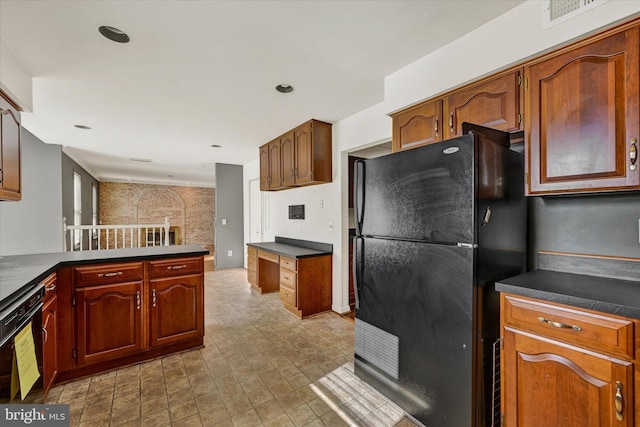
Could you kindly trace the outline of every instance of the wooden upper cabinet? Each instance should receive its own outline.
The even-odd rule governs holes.
[[[8,200],[17,201],[21,200],[21,159],[20,136],[21,128],[20,113],[16,105],[7,99],[0,92],[0,183],[0,200]]]
[[[295,185],[295,156],[294,133],[295,132],[291,131],[280,137],[281,147],[282,169],[282,186],[287,187]]]
[[[625,31],[562,51],[525,68],[525,93],[526,165],[528,176],[527,195],[604,191],[640,188],[638,165],[639,97],[639,28],[635,27]]]
[[[429,101],[392,115],[393,121],[392,151],[394,152],[417,147],[434,143],[442,140],[442,99]]]
[[[278,138],[260,147],[260,187],[261,191],[267,191],[281,188],[282,186],[281,146],[279,137]]]
[[[521,70],[514,70],[507,73],[453,92],[444,98],[443,110],[445,115],[446,124],[443,128],[445,139],[462,136],[462,123],[467,122],[509,132],[519,130],[521,121],[520,104]]]
[[[261,191],[277,190],[307,185],[324,183],[332,181],[332,145],[331,124],[315,120],[311,120],[284,134],[269,144],[263,145],[260,149]],[[266,146],[270,147],[273,143],[273,149],[268,149],[268,154],[263,153]],[[273,173],[277,168],[278,174]],[[277,151],[275,148],[277,140]]]

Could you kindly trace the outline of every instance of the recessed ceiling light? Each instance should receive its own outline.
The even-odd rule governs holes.
[[[212,144],[211,147],[216,148],[221,148],[222,146],[218,144]]]
[[[124,32],[117,28],[109,26],[99,26],[98,29],[101,35],[110,40],[119,43],[128,43],[130,40],[129,36]]]
[[[275,88],[278,92],[283,93],[289,93],[293,91],[293,86],[292,86],[288,84],[280,84],[275,87]]]
[[[73,126],[76,127],[76,128],[86,130],[91,129],[91,127],[85,125],[81,125],[77,124]]]
[[[152,159],[142,158],[129,158],[131,161],[145,163],[151,163],[152,161]]]
[[[167,177],[171,177],[170,178],[174,177],[174,175],[168,174]]]

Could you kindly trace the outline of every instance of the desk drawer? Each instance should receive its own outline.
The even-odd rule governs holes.
[[[152,278],[177,276],[195,274],[199,274],[203,272],[203,258],[199,257],[192,258],[177,258],[163,260],[149,261],[149,277]]]
[[[577,308],[552,304],[541,301],[506,295],[504,307],[505,325],[516,327],[571,344],[615,355],[620,355],[630,358],[634,358],[634,326],[633,322],[604,314],[597,313]]]
[[[280,289],[280,298],[282,302],[291,306],[296,307],[297,302],[296,297],[296,291],[288,287],[281,284]]]
[[[258,250],[258,257],[275,263],[279,263],[279,255],[274,253],[262,250]]]
[[[295,259],[282,256],[280,258],[280,266],[283,268],[293,271],[297,271],[297,264],[296,259]]]
[[[57,275],[55,271],[42,281],[41,282],[45,287],[45,294],[43,302],[45,303],[51,299],[51,298],[57,294]]]
[[[280,283],[285,285],[291,288],[296,289],[297,279],[297,274],[294,272],[281,268],[280,271]]]
[[[75,283],[75,286],[83,286],[100,284],[121,283],[135,281],[139,281],[144,279],[144,271],[143,262],[137,262],[133,263],[109,264],[86,266],[73,267]]]

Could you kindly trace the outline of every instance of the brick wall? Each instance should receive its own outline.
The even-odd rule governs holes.
[[[170,225],[179,227],[179,240],[181,244],[199,244],[209,249],[213,255],[214,246],[215,189],[211,188],[169,186],[140,184],[105,182],[101,182],[99,195],[100,213],[100,224],[163,224],[165,216],[169,218]]]

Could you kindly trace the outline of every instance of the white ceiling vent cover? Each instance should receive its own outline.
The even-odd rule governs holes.
[[[548,28],[601,5],[611,0],[546,0],[542,2],[543,6],[543,28]]]

